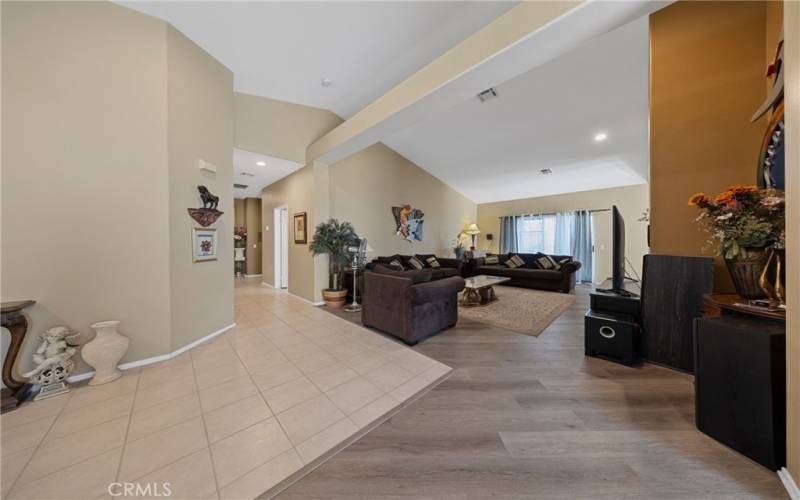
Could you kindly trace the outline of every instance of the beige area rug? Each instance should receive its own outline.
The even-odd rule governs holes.
[[[570,306],[575,300],[575,295],[506,286],[495,286],[494,290],[499,299],[485,306],[467,307],[459,307],[459,316],[483,323],[528,335],[537,336]]]

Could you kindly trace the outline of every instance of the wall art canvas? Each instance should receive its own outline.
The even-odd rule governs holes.
[[[294,240],[295,244],[307,244],[307,212],[301,212],[294,214]]]
[[[216,229],[200,228],[193,228],[192,235],[193,262],[200,262],[217,260],[217,250],[218,250]]]
[[[396,229],[396,234],[402,236],[405,240],[410,242],[419,241],[423,241],[423,236],[424,214],[420,209],[413,208],[409,203],[404,205],[392,207],[392,213],[395,221]]]

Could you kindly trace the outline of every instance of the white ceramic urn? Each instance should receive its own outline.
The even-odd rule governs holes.
[[[129,348],[130,339],[116,331],[120,321],[112,320],[100,322],[90,325],[96,332],[95,338],[83,346],[81,353],[82,358],[95,369],[95,376],[90,380],[89,385],[101,385],[117,379],[123,374],[117,367],[118,363]]]

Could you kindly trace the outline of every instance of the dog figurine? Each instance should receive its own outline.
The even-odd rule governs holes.
[[[203,209],[209,209],[216,210],[219,201],[219,197],[213,194],[204,186],[201,185],[197,187],[200,194],[203,204]]]

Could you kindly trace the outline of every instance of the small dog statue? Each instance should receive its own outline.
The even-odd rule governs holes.
[[[204,186],[200,185],[197,188],[200,194],[203,204],[203,208],[206,209],[216,210],[219,202],[219,197],[213,194]]]

